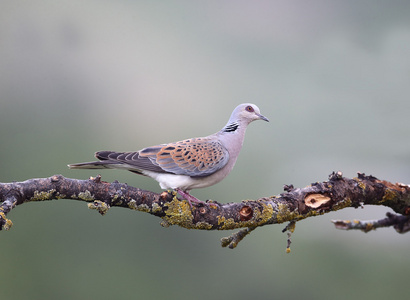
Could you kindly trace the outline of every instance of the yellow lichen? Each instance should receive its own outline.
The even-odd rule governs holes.
[[[128,202],[128,207],[134,210],[137,210],[136,200],[133,199]]]
[[[118,205],[121,205],[122,203],[123,197],[117,194],[116,193],[112,199],[112,203],[118,203]]]
[[[332,206],[332,211],[336,211],[347,207],[351,207],[352,206],[352,202],[350,198],[348,197],[346,198],[342,201],[341,201],[336,204]]]
[[[154,213],[162,211],[162,207],[161,206],[154,202],[152,204],[152,212]]]
[[[397,193],[393,190],[389,188],[388,187],[385,191],[385,194],[384,194],[382,199],[380,203],[383,203],[387,201],[393,201],[397,199]]]
[[[136,208],[138,211],[147,212],[147,213],[150,212],[150,209],[148,205],[146,204],[143,204],[136,206]]]
[[[288,206],[282,203],[279,203],[278,206],[278,210],[276,215],[277,221],[277,223],[281,223],[293,220],[299,219],[303,219],[305,217],[295,211],[290,211]]]
[[[166,207],[165,214],[166,214],[163,218],[168,224],[173,225],[178,225],[185,228],[190,229],[194,228],[193,222],[193,217],[190,206],[188,202],[184,200],[180,200],[174,197],[172,201],[164,204],[165,209]]]
[[[93,201],[96,199],[91,195],[90,191],[86,190],[85,192],[81,192],[78,194],[78,198],[85,201]]]
[[[223,217],[219,216],[217,216],[218,222],[218,226],[223,223],[225,223],[226,220],[225,217],[221,216]]]
[[[13,224],[11,220],[9,219],[5,219],[6,222],[5,223],[3,226],[4,231],[5,230],[9,230],[12,226]]]
[[[363,190],[367,189],[366,188],[366,186],[364,182],[358,178],[356,177],[354,177],[353,180],[355,180],[360,188]]]
[[[38,201],[51,200],[53,195],[56,191],[55,189],[52,189],[48,191],[37,192],[39,191],[34,191],[34,196],[29,200],[32,201]]]
[[[99,200],[95,200],[94,202],[88,204],[88,208],[92,209],[96,209],[101,215],[105,215],[109,209],[110,207],[109,205],[104,202]]]
[[[269,220],[273,218],[274,210],[272,205],[261,201],[262,202],[258,202],[262,205],[262,210],[258,209],[260,208],[255,208],[253,213],[253,217],[249,220],[248,221],[240,222],[242,228],[243,227],[254,227],[259,226],[265,224],[267,224]]]
[[[2,227],[2,229],[7,230],[9,230],[11,228],[13,224],[11,220],[6,218],[6,214],[5,216],[4,212],[0,212],[0,218],[4,220],[5,222],[5,223]]]
[[[214,204],[215,203],[210,203],[208,202],[210,208],[213,209],[218,209],[218,205]]]
[[[322,215],[326,212],[322,211],[312,210],[307,213],[307,214],[300,216],[297,217],[298,220],[301,220],[306,218],[311,217]]]
[[[252,208],[254,209],[252,218],[246,221],[237,222],[232,218],[227,219],[222,216],[218,216],[218,226],[220,226],[217,230],[226,230],[238,228],[249,227],[254,227],[262,225],[267,224],[273,216],[274,212],[273,206],[264,202],[260,202],[262,209],[256,207]],[[245,200],[241,202],[246,202]]]
[[[227,218],[223,217],[218,216],[218,226],[222,224],[223,225],[219,227],[218,230],[223,230],[234,229],[240,227],[238,223],[235,222],[233,218],[225,219]]]
[[[367,223],[364,230],[366,232],[368,232],[372,230],[375,230],[374,224],[372,223]]]
[[[144,212],[151,212],[150,207],[146,204],[142,204],[138,205],[136,204],[136,200],[133,199],[128,202],[128,207],[134,210],[136,210]]]
[[[195,229],[208,230],[212,229],[212,225],[206,222],[199,222],[195,224]]]
[[[161,226],[165,228],[167,228],[171,226],[172,225],[165,220],[162,220],[160,223]]]

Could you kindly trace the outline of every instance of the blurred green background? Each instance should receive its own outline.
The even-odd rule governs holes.
[[[228,202],[280,194],[285,183],[300,187],[325,179],[333,171],[342,170],[345,176],[352,177],[359,171],[394,182],[410,183],[410,1],[404,1],[136,1],[45,1],[2,0],[0,6],[0,181],[7,182],[61,174],[68,177],[85,179],[97,172],[68,170],[66,164],[92,160],[96,150],[135,150],[148,146],[216,132],[226,123],[233,108],[241,102],[254,102],[272,122],[255,122],[249,127],[242,152],[234,171],[219,185],[192,192],[199,198]],[[158,219],[143,213],[114,207],[104,218],[81,202],[62,200],[21,205],[8,215],[15,224],[10,231],[0,233],[1,248],[0,289],[1,299],[165,299],[260,299],[264,298],[345,299],[388,299],[409,296],[408,277],[410,270],[409,235],[399,235],[391,228],[369,233],[339,231],[333,228],[330,219],[382,219],[389,208],[348,209],[299,222],[293,237],[292,254],[285,254],[286,234],[281,233],[284,224],[259,228],[232,250],[220,248],[219,239],[231,232],[191,231],[176,227],[162,228]],[[149,190],[161,191],[155,181],[125,171],[100,171],[105,181],[117,180]]]

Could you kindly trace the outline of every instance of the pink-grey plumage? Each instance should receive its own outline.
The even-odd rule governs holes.
[[[158,181],[162,189],[175,189],[190,202],[203,202],[188,193],[191,189],[207,187],[216,184],[228,175],[234,166],[242,146],[247,125],[255,120],[270,121],[260,113],[259,109],[255,104],[245,103],[236,107],[225,127],[218,132],[207,137],[193,138],[177,142],[149,147],[133,152],[98,151],[94,154],[99,161],[74,164],[68,166],[73,169],[124,169],[153,178]]]

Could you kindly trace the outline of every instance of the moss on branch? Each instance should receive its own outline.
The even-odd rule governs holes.
[[[317,182],[303,188],[295,188],[291,185],[285,186],[285,192],[276,196],[266,197],[255,200],[244,200],[240,202],[223,204],[210,200],[205,203],[193,203],[192,208],[187,201],[177,197],[175,192],[169,191],[158,194],[117,182],[110,183],[102,181],[100,176],[86,180],[71,179],[58,174],[47,178],[30,179],[22,182],[0,183],[0,221],[1,229],[9,230],[13,223],[5,217],[14,207],[28,202],[58,199],[70,199],[88,202],[88,207],[96,210],[103,215],[112,207],[121,207],[148,213],[161,218],[163,226],[177,225],[189,229],[212,230],[230,230],[238,228],[246,228],[222,240],[222,245],[234,248],[245,236],[258,227],[273,224],[291,222],[294,229],[294,222],[310,217],[320,215],[348,207],[358,207],[364,205],[381,205],[389,207],[401,216],[399,225],[391,217],[388,222],[382,222],[383,226],[391,226],[408,227],[410,211],[410,186],[399,183],[392,183],[359,173],[357,177],[351,179],[343,177],[340,172],[333,173],[329,176],[329,180],[324,182]],[[342,223],[335,221],[339,228],[343,227]]]

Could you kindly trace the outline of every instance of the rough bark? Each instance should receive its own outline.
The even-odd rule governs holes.
[[[10,229],[12,222],[5,217],[16,206],[27,202],[60,199],[70,199],[88,202],[88,207],[97,210],[103,215],[112,207],[117,206],[149,213],[162,219],[161,225],[165,227],[176,225],[190,229],[215,230],[229,230],[239,228],[246,228],[222,240],[222,246],[233,248],[248,234],[259,226],[290,222],[286,229],[288,233],[288,251],[290,243],[290,235],[295,227],[295,222],[308,217],[316,216],[348,207],[359,207],[365,205],[381,205],[389,207],[395,211],[398,215],[388,214],[386,219],[375,221],[333,221],[338,229],[359,229],[366,232],[379,227],[393,226],[400,234],[410,230],[410,186],[399,183],[392,183],[359,173],[357,177],[351,179],[343,177],[340,171],[329,175],[329,180],[324,182],[317,182],[303,188],[295,188],[291,185],[285,186],[285,192],[276,196],[265,197],[255,200],[244,200],[240,202],[223,204],[210,200],[203,204],[194,202],[191,208],[187,201],[177,198],[175,193],[170,191],[159,194],[133,187],[117,182],[110,183],[102,181],[100,176],[86,180],[82,180],[66,178],[61,175],[55,175],[48,178],[31,179],[22,182],[0,183],[0,221],[1,229]]]

